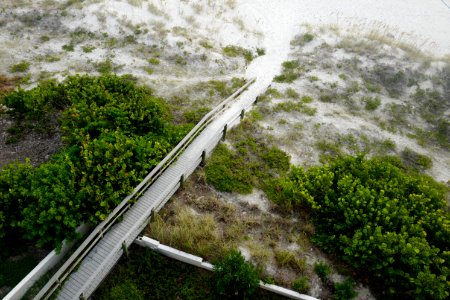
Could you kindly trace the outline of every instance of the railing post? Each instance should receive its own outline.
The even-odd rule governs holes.
[[[245,113],[245,109],[242,109],[241,113],[240,114],[240,119],[243,120]]]
[[[227,124],[225,124],[223,131],[222,141],[224,141],[226,139],[227,129]]]
[[[124,240],[122,243],[122,249],[127,259],[128,257],[129,259],[129,252],[125,242]]]
[[[203,149],[201,157],[201,161],[200,165],[203,167],[205,165],[206,161],[206,151],[204,150]]]
[[[183,188],[184,182],[184,175],[183,173],[180,177],[180,188]]]

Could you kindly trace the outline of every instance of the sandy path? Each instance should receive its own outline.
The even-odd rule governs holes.
[[[248,1],[241,1],[241,8],[245,5],[251,6],[269,19],[274,20],[272,30],[277,31],[288,24],[299,23],[308,23],[312,25],[319,25],[334,24],[344,28],[355,27],[359,30],[371,30],[375,29],[394,36],[406,42],[412,43],[424,50],[441,55],[450,53],[450,0],[430,0],[426,1],[420,0],[357,0],[343,0],[335,1],[317,0],[313,1],[307,0],[283,1],[264,0]]]
[[[246,74],[249,77],[258,77],[255,87],[263,91],[271,82],[274,76],[278,74],[281,67],[281,63],[287,59],[289,52],[291,39],[298,33],[300,24],[323,25],[331,24],[350,29],[355,27],[359,31],[370,31],[375,29],[385,34],[394,36],[403,41],[412,43],[421,49],[439,55],[450,54],[450,10],[442,0],[423,1],[419,0],[374,0],[348,0],[330,1],[318,0],[314,1],[300,0],[243,0],[238,2],[236,10],[240,16],[246,16],[245,21],[250,28],[263,32],[265,42],[260,46],[266,48],[266,55],[257,58],[248,66]],[[245,42],[240,39],[235,41],[245,46]],[[228,41],[234,37],[227,37]]]

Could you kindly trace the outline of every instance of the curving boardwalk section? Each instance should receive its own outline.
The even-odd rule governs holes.
[[[147,184],[149,175],[135,190],[134,194],[139,190],[143,191],[134,205],[129,204],[131,197],[127,197],[123,202],[128,210],[122,215],[113,212],[107,219],[114,218],[106,229],[100,227],[100,237],[93,239],[89,239],[83,243],[87,254],[83,255],[76,252],[69,260],[73,261],[71,268],[63,266],[47,284],[34,299],[47,299],[52,295],[53,291],[59,288],[56,292],[56,299],[87,299],[95,290],[101,282],[108,274],[122,255],[148,223],[153,211],[159,211],[182,184],[183,179],[188,177],[214,148],[223,137],[226,130],[239,122],[243,115],[243,110],[248,108],[254,101],[256,97],[261,91],[261,85],[252,86],[251,90],[243,91],[256,81],[252,79],[242,88],[232,96],[226,100],[217,108],[213,110],[214,116],[192,137],[192,141],[187,144],[185,149],[182,148],[178,157],[164,169],[159,176]],[[120,216],[124,218],[119,222],[115,222]],[[115,211],[122,209],[122,203]],[[148,186],[143,189],[144,184]],[[92,242],[92,246],[87,245]]]

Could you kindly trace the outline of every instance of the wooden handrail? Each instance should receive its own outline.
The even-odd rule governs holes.
[[[131,194],[126,197],[108,216],[105,220],[100,223],[96,227],[76,250],[40,291],[35,297],[34,300],[48,299],[84,258],[110,228],[132,205],[133,200],[140,197],[148,188],[170,165],[174,163],[181,154],[193,141],[219,114],[223,112],[228,104],[235,99],[252,84],[257,80],[253,77],[240,88],[203,117],[194,127],[169,153],[138,185]]]

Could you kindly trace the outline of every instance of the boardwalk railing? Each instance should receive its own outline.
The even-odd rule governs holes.
[[[255,82],[255,78],[252,78],[238,90],[203,117],[200,121],[177,145],[144,179],[134,190],[131,194],[124,199],[108,216],[105,220],[98,225],[75,251],[70,257],[39,292],[34,299],[48,299],[61,285],[64,281],[85,257],[96,244],[102,239],[104,234],[124,215],[137,200],[166,169],[177,160],[177,159],[202,131],[222,113],[223,113],[232,102],[253,83]],[[184,174],[180,174],[182,182]],[[163,205],[160,203],[159,208]],[[202,159],[205,159],[203,154]]]

